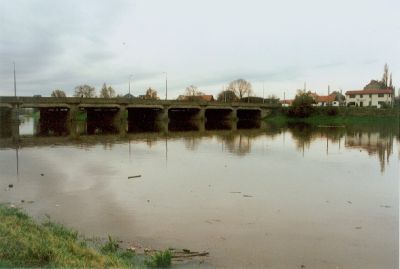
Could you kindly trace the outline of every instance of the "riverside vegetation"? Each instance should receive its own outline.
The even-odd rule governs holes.
[[[331,106],[325,107],[317,107],[313,106],[314,101],[311,95],[305,92],[300,92],[296,97],[291,107],[283,107],[280,109],[275,111],[264,120],[274,124],[283,125],[287,123],[304,123],[314,125],[325,125],[340,126],[358,124],[399,124],[399,107],[378,109],[373,107],[335,107]]]
[[[77,232],[49,220],[41,224],[37,223],[31,218],[19,209],[4,205],[0,205],[0,267],[14,267],[81,268],[142,268],[155,267],[153,268],[168,267],[171,265],[171,254],[169,250],[158,252],[148,258],[142,255],[136,255],[133,251],[121,249],[116,241],[109,236],[107,243],[101,243],[97,240],[86,239],[79,236]]]

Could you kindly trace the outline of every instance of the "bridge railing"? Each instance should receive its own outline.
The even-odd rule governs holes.
[[[7,104],[22,104],[27,103],[36,104],[40,103],[45,104],[61,104],[83,104],[81,103],[90,104],[117,104],[122,105],[137,104],[158,105],[171,106],[180,104],[202,106],[228,106],[237,107],[241,106],[252,107],[257,107],[274,108],[281,107],[281,104],[254,103],[244,102],[229,102],[209,101],[195,100],[191,101],[179,100],[150,100],[134,98],[126,98],[122,97],[110,98],[90,98],[68,97],[26,97],[0,96],[0,103]]]

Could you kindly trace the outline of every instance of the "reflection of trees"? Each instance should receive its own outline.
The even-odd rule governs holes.
[[[287,129],[288,129],[292,135],[292,138],[295,140],[297,149],[300,150],[304,150],[304,148],[309,148],[312,142],[317,139],[325,138],[332,143],[338,143],[345,133],[345,128],[321,128],[316,126],[312,126],[307,124],[290,124]]]
[[[236,135],[229,135],[221,137],[220,138],[224,146],[229,152],[234,153],[240,156],[244,155],[250,152],[251,150],[251,143],[252,137],[240,133]]]
[[[387,163],[389,163],[389,158],[393,151],[393,144],[394,136],[391,136],[386,133],[379,132],[375,131],[372,132],[354,131],[348,133],[346,137],[345,144],[346,147],[355,148],[367,151],[369,155],[377,155],[380,163],[381,171],[383,172]]]
[[[189,150],[196,150],[200,142],[201,138],[195,137],[186,137],[185,139],[184,137],[185,148]]]

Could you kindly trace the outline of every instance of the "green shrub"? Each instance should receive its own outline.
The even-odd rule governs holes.
[[[108,237],[108,241],[101,249],[102,252],[105,253],[114,253],[118,250],[119,246],[119,245],[116,240],[112,239],[112,238],[109,234]]]
[[[337,107],[327,107],[326,112],[327,115],[330,116],[334,116],[338,115],[339,111]]]
[[[312,97],[310,92],[307,92],[299,91],[294,100],[291,107],[289,108],[288,115],[291,117],[296,117],[303,118],[308,117],[313,113],[315,109],[314,110],[313,104],[315,103],[313,97]]]
[[[153,268],[166,268],[171,266],[171,262],[172,256],[170,251],[168,250],[164,250],[166,251],[160,251],[155,253],[150,259],[146,261],[146,265]]]

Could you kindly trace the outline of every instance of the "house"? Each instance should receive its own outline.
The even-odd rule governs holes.
[[[179,96],[178,96],[177,100],[186,101],[203,101],[210,102],[214,101],[214,99],[213,95],[203,95],[189,96],[181,95]]]
[[[338,100],[337,99],[337,95],[336,93],[332,93],[326,96],[321,96],[315,93],[311,93],[312,97],[313,97],[315,102],[315,106],[339,106],[340,104]]]
[[[286,100],[280,100],[280,102],[283,108],[284,107],[288,107],[292,105],[293,101],[293,99],[288,99]]]
[[[394,98],[394,94],[393,89],[387,88],[389,89],[374,89],[364,90],[348,91],[345,93],[346,97],[346,106],[357,106],[361,107],[366,106],[381,108],[382,106],[387,105],[392,106]]]

